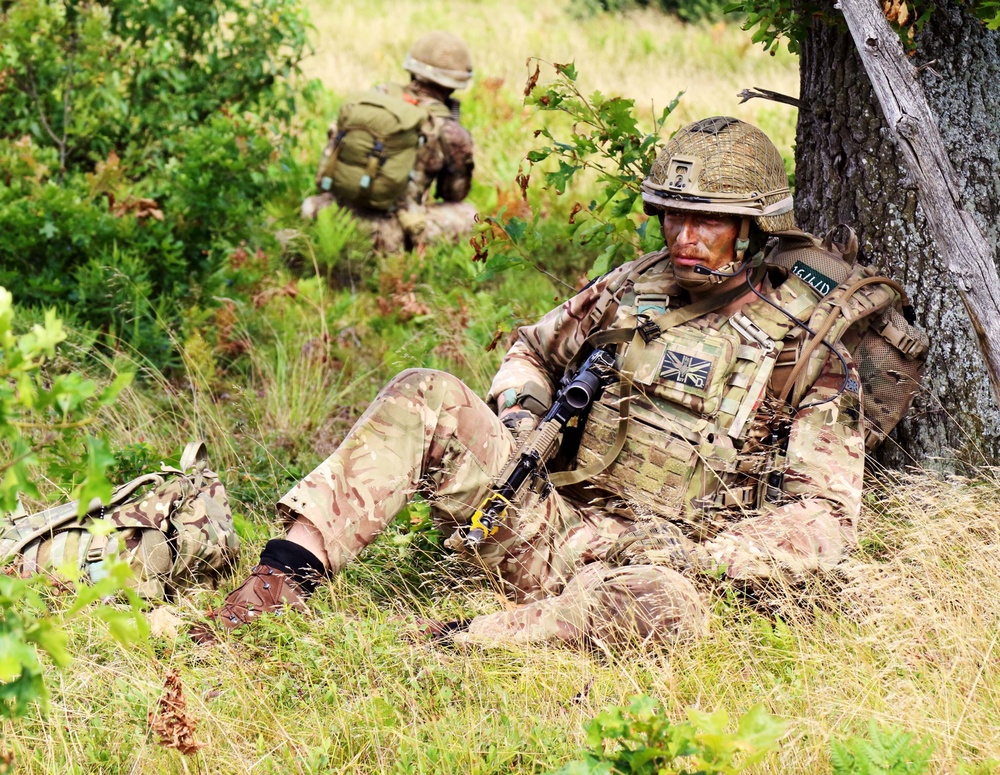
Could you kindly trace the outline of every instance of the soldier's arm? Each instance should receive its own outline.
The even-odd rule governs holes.
[[[474,167],[473,154],[473,141],[470,133],[455,120],[444,120],[439,133],[443,159],[443,165],[436,179],[436,196],[447,202],[461,202],[469,195]]]
[[[626,264],[600,278],[560,306],[549,312],[534,325],[520,327],[517,339],[506,355],[488,393],[487,404],[502,399],[506,391],[512,390],[514,395],[520,395],[531,382],[538,387],[547,404],[551,402],[555,389],[566,368],[595,327],[617,308],[617,300],[624,289],[623,283],[630,273],[630,265]]]
[[[707,544],[706,548],[717,563],[725,566],[727,576],[740,579],[769,578],[829,567],[841,560],[856,541],[856,525],[860,510],[865,450],[862,432],[858,374],[849,356],[842,350],[849,365],[848,387],[832,401],[801,410],[794,419],[789,437],[782,489],[782,503],[768,505],[760,515],[742,520]],[[840,361],[831,355],[819,378],[799,405],[806,406],[836,395],[845,382]]]

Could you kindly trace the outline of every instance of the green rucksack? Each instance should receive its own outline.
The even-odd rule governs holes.
[[[144,474],[116,488],[108,505],[95,504],[83,517],[77,518],[78,503],[74,501],[34,514],[0,515],[0,563],[25,576],[74,564],[82,570],[82,579],[96,582],[103,576],[106,560],[120,555],[133,568],[136,591],[144,598],[162,598],[196,584],[214,581],[215,576],[238,557],[239,543],[225,490],[217,475],[209,469],[204,443],[194,442],[186,446],[178,469],[162,466],[159,472]],[[103,521],[111,529],[92,532],[87,527]]]
[[[422,140],[421,127],[433,112],[433,108],[418,104],[399,87],[384,87],[386,91],[374,90],[349,99],[340,107],[335,128],[331,127],[317,175],[317,185],[320,191],[333,194],[338,202],[372,210],[391,211],[405,193]]]

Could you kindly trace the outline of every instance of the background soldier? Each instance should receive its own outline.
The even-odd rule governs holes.
[[[840,342],[820,348],[814,369],[783,399],[797,356],[809,342],[802,326],[823,296],[771,251],[764,255],[767,235],[793,228],[792,202],[781,156],[763,132],[734,118],[716,117],[686,126],[669,141],[642,187],[647,210],[660,219],[667,247],[614,270],[519,334],[488,393],[496,413],[454,376],[431,370],[405,370],[383,389],[333,454],[279,501],[278,510],[290,528],[286,540],[270,540],[249,579],[213,615],[227,629],[286,604],[300,609],[322,576],[337,572],[381,532],[414,493],[428,499],[435,522],[446,532],[467,524],[516,446],[514,433],[534,424],[568,366],[593,347],[616,343],[620,379],[590,408],[568,482],[543,500],[530,492],[470,559],[495,572],[519,608],[476,617],[455,640],[479,643],[513,642],[618,643],[627,640],[669,641],[706,632],[707,608],[692,580],[699,574],[724,575],[753,585],[836,565],[855,541],[864,459],[858,376],[849,352]],[[624,423],[624,443],[615,442]]]
[[[474,165],[472,136],[460,123],[460,104],[451,93],[467,86],[473,76],[471,57],[464,42],[448,32],[435,31],[421,37],[411,48],[402,65],[411,73],[411,82],[404,87],[388,84],[375,87],[375,93],[348,99],[330,130],[317,175],[317,194],[307,198],[302,204],[302,217],[312,218],[334,201],[353,212],[370,227],[376,251],[390,252],[417,247],[442,238],[456,243],[473,230],[476,211],[472,205],[463,202],[470,190]],[[366,175],[375,189],[383,183],[390,193],[385,202],[367,194],[363,185]],[[346,131],[361,126],[362,131],[352,135]],[[354,148],[353,143],[362,143],[364,148]]]

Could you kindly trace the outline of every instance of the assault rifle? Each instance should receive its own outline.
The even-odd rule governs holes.
[[[496,533],[510,505],[530,480],[544,477],[544,466],[557,451],[559,435],[570,420],[583,414],[611,381],[615,357],[605,349],[596,349],[584,362],[575,374],[563,378],[560,389],[552,405],[536,427],[514,453],[495,485],[474,514],[467,534],[461,537],[461,527],[450,540],[461,539],[465,547],[474,548]]]

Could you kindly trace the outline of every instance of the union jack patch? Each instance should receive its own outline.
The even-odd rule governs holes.
[[[687,386],[702,389],[706,387],[714,361],[694,357],[683,353],[667,350],[664,355],[660,375],[662,379],[678,383]]]

